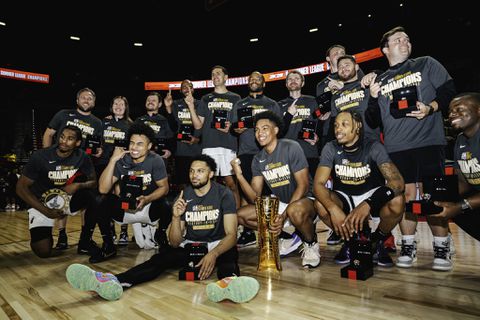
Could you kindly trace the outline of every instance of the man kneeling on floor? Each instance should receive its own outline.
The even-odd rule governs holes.
[[[331,228],[346,241],[334,259],[337,264],[346,264],[350,262],[349,241],[355,232],[363,230],[364,223],[368,225],[369,216],[380,217],[380,223],[372,236],[373,258],[374,262],[383,267],[392,267],[393,263],[382,242],[390,235],[391,231],[401,219],[405,206],[405,200],[403,195],[404,183],[402,176],[390,159],[384,147],[380,142],[364,139],[363,122],[360,114],[354,111],[343,111],[335,118],[334,129],[336,139],[326,144],[322,152],[319,164],[314,181],[315,205],[323,222]],[[332,192],[324,186],[331,174],[333,182]]]
[[[67,279],[74,288],[85,290],[94,290],[102,297],[108,300],[114,300],[119,299],[123,292],[123,288],[128,288],[141,283],[155,279],[166,270],[172,268],[183,268],[187,263],[188,255],[185,244],[196,242],[204,242],[208,247],[208,252],[195,267],[199,267],[198,278],[203,281],[208,278],[217,266],[217,277],[238,289],[232,297],[225,297],[237,302],[247,301],[255,296],[258,290],[258,283],[255,279],[248,277],[239,277],[238,254],[236,246],[237,222],[237,217],[234,197],[229,188],[212,181],[216,167],[215,161],[207,155],[200,155],[193,159],[189,172],[190,184],[180,193],[173,206],[173,216],[168,232],[170,246],[161,247],[159,252],[152,256],[149,260],[115,276],[109,273],[96,272],[88,267],[80,264],[73,264],[69,266],[66,272]],[[211,289],[213,300],[221,300],[221,293]]]

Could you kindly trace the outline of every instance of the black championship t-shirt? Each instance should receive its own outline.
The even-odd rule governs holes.
[[[69,157],[63,158],[56,153],[57,145],[35,151],[24,169],[23,175],[35,182],[30,188],[31,191],[39,200],[45,191],[55,188],[61,188],[66,185],[67,181],[78,172],[79,175],[91,176],[94,171],[94,168],[90,158],[82,149],[75,149]]]
[[[143,195],[149,195],[158,188],[155,182],[163,179],[167,177],[165,165],[163,159],[157,154],[152,151],[150,151],[144,161],[140,163],[134,163],[130,155],[128,153],[116,163],[113,175],[120,180],[125,175],[141,177],[143,178]]]
[[[183,196],[187,204],[186,212],[181,216],[181,220],[185,222],[186,231],[185,240],[204,242],[211,242],[219,240],[225,237],[224,222],[224,215],[229,214],[236,214],[236,204],[233,194],[229,188],[225,186],[212,181],[210,189],[208,193],[201,197],[195,194],[193,188],[189,185],[184,190]]]
[[[290,124],[287,132],[284,137],[285,138],[297,141],[300,145],[304,153],[307,158],[318,158],[318,149],[316,145],[312,145],[303,139],[299,139],[298,136],[299,133],[302,129],[302,120],[312,120],[317,126],[319,125],[318,120],[313,118],[312,115],[313,111],[317,108],[317,104],[315,98],[312,96],[307,95],[303,95],[296,101],[297,113],[293,117]],[[289,97],[278,102],[283,115],[287,111],[288,107],[292,104],[294,100],[292,97]]]
[[[211,125],[213,118],[214,112],[218,110],[225,111],[227,114],[227,120],[233,124],[233,114],[232,112],[234,104],[241,99],[238,94],[228,91],[227,93],[219,94],[214,92],[206,94],[201,98],[198,111],[198,115],[204,118],[204,123],[202,129],[202,149],[221,147],[237,152],[237,138],[229,133],[224,133],[216,129],[211,127]]]
[[[69,125],[73,125],[79,128],[82,132],[83,139],[81,148],[85,148],[85,138],[89,135],[98,137],[102,142],[103,130],[102,121],[95,116],[91,114],[87,116],[80,114],[77,110],[73,109],[63,109],[56,113],[49,123],[48,127],[56,131],[56,142],[58,142],[59,137],[62,130],[65,126]]]
[[[385,179],[378,168],[381,164],[386,163],[391,161],[383,145],[379,142],[367,140],[363,142],[362,146],[355,152],[346,152],[335,140],[327,143],[323,149],[320,159],[319,166],[328,167],[332,169],[331,174],[333,181],[333,190],[338,190],[350,195],[361,195],[369,191],[374,188],[385,185]]]
[[[189,126],[193,133],[193,136],[198,138],[201,134],[201,130],[195,130],[193,126],[191,114],[187,104],[183,98],[173,101],[172,107],[173,111],[173,115],[178,124],[180,131],[183,126]],[[201,146],[199,143],[195,144],[190,144],[179,141],[177,141],[176,156],[185,156],[192,157],[201,154]],[[194,99],[194,106],[195,110],[198,110],[199,100]]]
[[[277,115],[282,116],[282,113],[276,101],[263,95],[258,95],[256,98],[249,96],[239,101],[234,105],[232,113],[233,113],[233,121],[234,123],[238,121],[238,110],[250,108],[252,111],[252,116],[265,111],[270,110],[277,114]],[[247,154],[254,155],[258,153],[260,149],[256,141],[254,128],[249,128],[241,134],[240,133],[238,144],[238,154],[240,155]]]
[[[457,136],[457,138],[454,149],[454,155],[455,167],[461,171],[465,179],[472,187],[475,191],[480,191],[480,165],[479,161],[480,157],[480,129],[469,139],[462,133]]]
[[[272,192],[276,196],[284,203],[289,203],[292,195],[297,187],[296,181],[294,175],[297,172],[308,167],[308,162],[298,142],[288,139],[279,139],[275,149],[270,155],[263,149],[255,156],[252,162],[252,176],[262,176]],[[312,194],[309,191],[308,195]]]
[[[360,114],[363,120],[364,137],[371,140],[380,141],[380,128],[372,129],[366,123],[364,115],[367,108],[370,94],[369,89],[362,89],[360,80],[346,83],[342,89],[333,92],[331,102],[331,118],[335,119],[338,114],[343,111],[352,110]]]
[[[126,139],[129,126],[130,126],[128,121],[124,119],[117,119],[114,117],[110,119],[107,118],[103,119],[103,152],[99,161],[99,162],[103,164],[107,164],[114,150],[116,142]],[[127,144],[128,147],[128,141]]]

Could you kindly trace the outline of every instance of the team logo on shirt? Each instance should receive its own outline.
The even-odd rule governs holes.
[[[85,139],[87,135],[94,135],[95,128],[94,130],[94,128],[90,126],[90,124],[86,122],[79,119],[75,119],[72,121],[73,120],[68,120],[66,123],[66,125],[72,125],[78,127],[82,132],[83,139],[84,137]]]
[[[304,105],[296,105],[297,111],[295,115],[293,117],[291,121],[291,124],[298,123],[302,122],[302,120],[310,118],[311,112],[309,108]]]
[[[411,86],[415,86],[419,85],[422,80],[421,72],[417,72],[413,73],[410,71],[404,74],[397,75],[393,78],[388,80],[388,83],[382,86],[381,87],[381,94],[385,96],[390,96],[392,91],[402,88]]]
[[[461,156],[462,160],[457,161],[460,169],[465,178],[469,184],[474,185],[480,185],[480,165],[477,157],[472,158],[471,152],[464,152]]]
[[[125,138],[125,132],[121,131],[121,129],[112,126],[108,126],[104,131],[103,136],[104,134],[104,139],[106,143],[112,143],[112,145],[115,141],[116,140],[124,140]]]
[[[365,97],[365,93],[363,89],[355,89],[351,90],[346,90],[341,93],[340,97],[336,98],[334,103],[336,107],[339,111],[343,111],[354,107],[358,107]]]
[[[54,185],[59,186],[63,185],[76,173],[78,169],[73,166],[68,166],[60,165],[55,167],[55,170],[49,171],[48,174],[48,178],[52,181]]]
[[[144,123],[148,126],[153,129],[153,130],[156,134],[161,131],[161,126],[156,123],[157,122],[149,121],[144,121]]]
[[[335,173],[337,177],[343,184],[354,185],[359,185],[365,183],[367,178],[370,176],[371,170],[369,164],[365,164],[361,162],[350,162],[344,158],[341,164],[335,164]]]
[[[284,186],[290,184],[291,173],[288,164],[283,164],[280,162],[277,163],[269,164],[265,166],[265,170],[261,172],[268,183],[272,189],[273,188]]]
[[[183,124],[192,124],[191,114],[189,109],[187,108],[183,108],[183,109],[178,111],[177,114],[179,121]]]
[[[220,210],[215,208],[211,205],[194,205],[191,210],[185,212],[185,220],[187,224],[191,226],[193,230],[198,230],[213,229],[217,221],[220,214]]]
[[[215,98],[214,100],[208,103],[208,109],[213,111],[214,110],[222,110],[231,111],[233,107],[233,103],[228,100],[229,99],[221,98]]]
[[[71,196],[63,190],[56,188],[48,190],[41,195],[41,200],[46,207],[53,209],[63,210],[66,214],[70,214],[69,205]]]

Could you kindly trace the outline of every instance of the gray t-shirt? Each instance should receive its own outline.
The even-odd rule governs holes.
[[[465,179],[471,186],[475,191],[480,191],[480,162],[479,164],[480,156],[480,129],[470,138],[468,138],[462,133],[458,135],[456,141],[454,149],[454,159],[455,163],[454,166],[461,171]]]
[[[346,152],[339,143],[335,140],[327,143],[323,149],[320,159],[319,166],[327,167],[332,169],[331,174],[333,182],[333,190],[338,190],[350,195],[361,195],[376,187],[385,185],[385,180],[379,169],[380,165],[391,161],[384,147],[380,142],[374,141],[364,141],[357,151],[353,152]]]
[[[204,118],[204,123],[202,129],[202,149],[221,147],[235,151],[237,151],[237,138],[229,133],[224,133],[216,129],[211,127],[213,116],[215,110],[222,110],[227,111],[227,119],[233,124],[233,115],[232,110],[235,103],[241,99],[238,94],[228,91],[227,93],[221,94],[213,92],[205,95],[201,98],[198,110],[198,115]]]
[[[436,60],[428,56],[413,59],[409,59],[401,63],[389,68],[386,72],[377,77],[377,82],[381,81],[381,89],[378,99],[383,126],[384,138],[385,147],[389,153],[429,146],[440,145],[446,145],[443,121],[441,112],[437,112],[420,120],[410,117],[395,119],[390,112],[390,104],[393,98],[392,91],[403,88],[412,86],[416,86],[417,92],[417,100],[427,104],[431,103],[436,97],[436,90],[448,81],[452,79],[445,68]]]
[[[193,125],[190,111],[184,99],[184,98],[173,101],[172,107],[173,111],[173,115],[178,124],[180,131],[182,125],[190,127],[195,137],[200,137],[202,131],[193,129]],[[201,154],[201,144],[190,144],[179,141],[177,141],[176,156],[185,156],[192,157]],[[195,110],[198,110],[199,100],[195,99],[194,102],[194,106]]]
[[[143,182],[142,195],[149,195],[159,187],[154,183],[167,177],[167,173],[163,159],[157,154],[152,151],[150,151],[143,162],[139,163],[134,163],[133,160],[129,154],[127,154],[122,158],[116,162],[113,175],[120,180],[125,175],[141,177],[143,178]]]
[[[181,216],[181,220],[185,222],[186,232],[185,239],[190,241],[211,242],[223,239],[225,237],[224,220],[224,215],[229,214],[236,214],[236,204],[233,194],[229,188],[225,186],[212,181],[210,190],[203,196],[196,195],[193,189],[190,185],[185,188],[183,196],[187,203],[186,212]]]
[[[303,95],[296,101],[297,113],[293,117],[290,124],[287,132],[284,137],[293,140],[297,141],[300,145],[304,153],[307,158],[318,158],[318,149],[317,145],[312,145],[304,140],[297,137],[302,128],[302,120],[311,120],[315,122],[318,127],[319,121],[312,116],[313,111],[317,108],[317,104],[315,98],[312,96],[307,95]],[[294,100],[292,97],[289,97],[278,102],[283,115],[287,112],[288,107],[292,104]]]
[[[233,113],[233,123],[239,121],[237,111],[240,109],[252,108],[252,115],[254,116],[259,113],[269,110],[273,111],[280,116],[282,116],[282,113],[276,101],[263,95],[255,97],[249,96],[239,101],[234,105],[232,113]],[[241,134],[240,134],[238,142],[239,143],[238,150],[238,155],[249,154],[255,155],[261,150],[256,140],[254,128],[249,128]]]
[[[279,139],[275,150],[269,155],[264,148],[255,156],[252,162],[252,176],[262,176],[272,192],[276,196],[284,203],[290,203],[290,200],[297,186],[294,174],[299,171],[308,167],[308,163],[304,154],[298,142],[288,139]]]

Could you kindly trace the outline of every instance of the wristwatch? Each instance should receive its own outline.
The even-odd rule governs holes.
[[[461,203],[461,208],[462,212],[466,211],[467,210],[472,210],[472,207],[468,200],[465,197]]]

